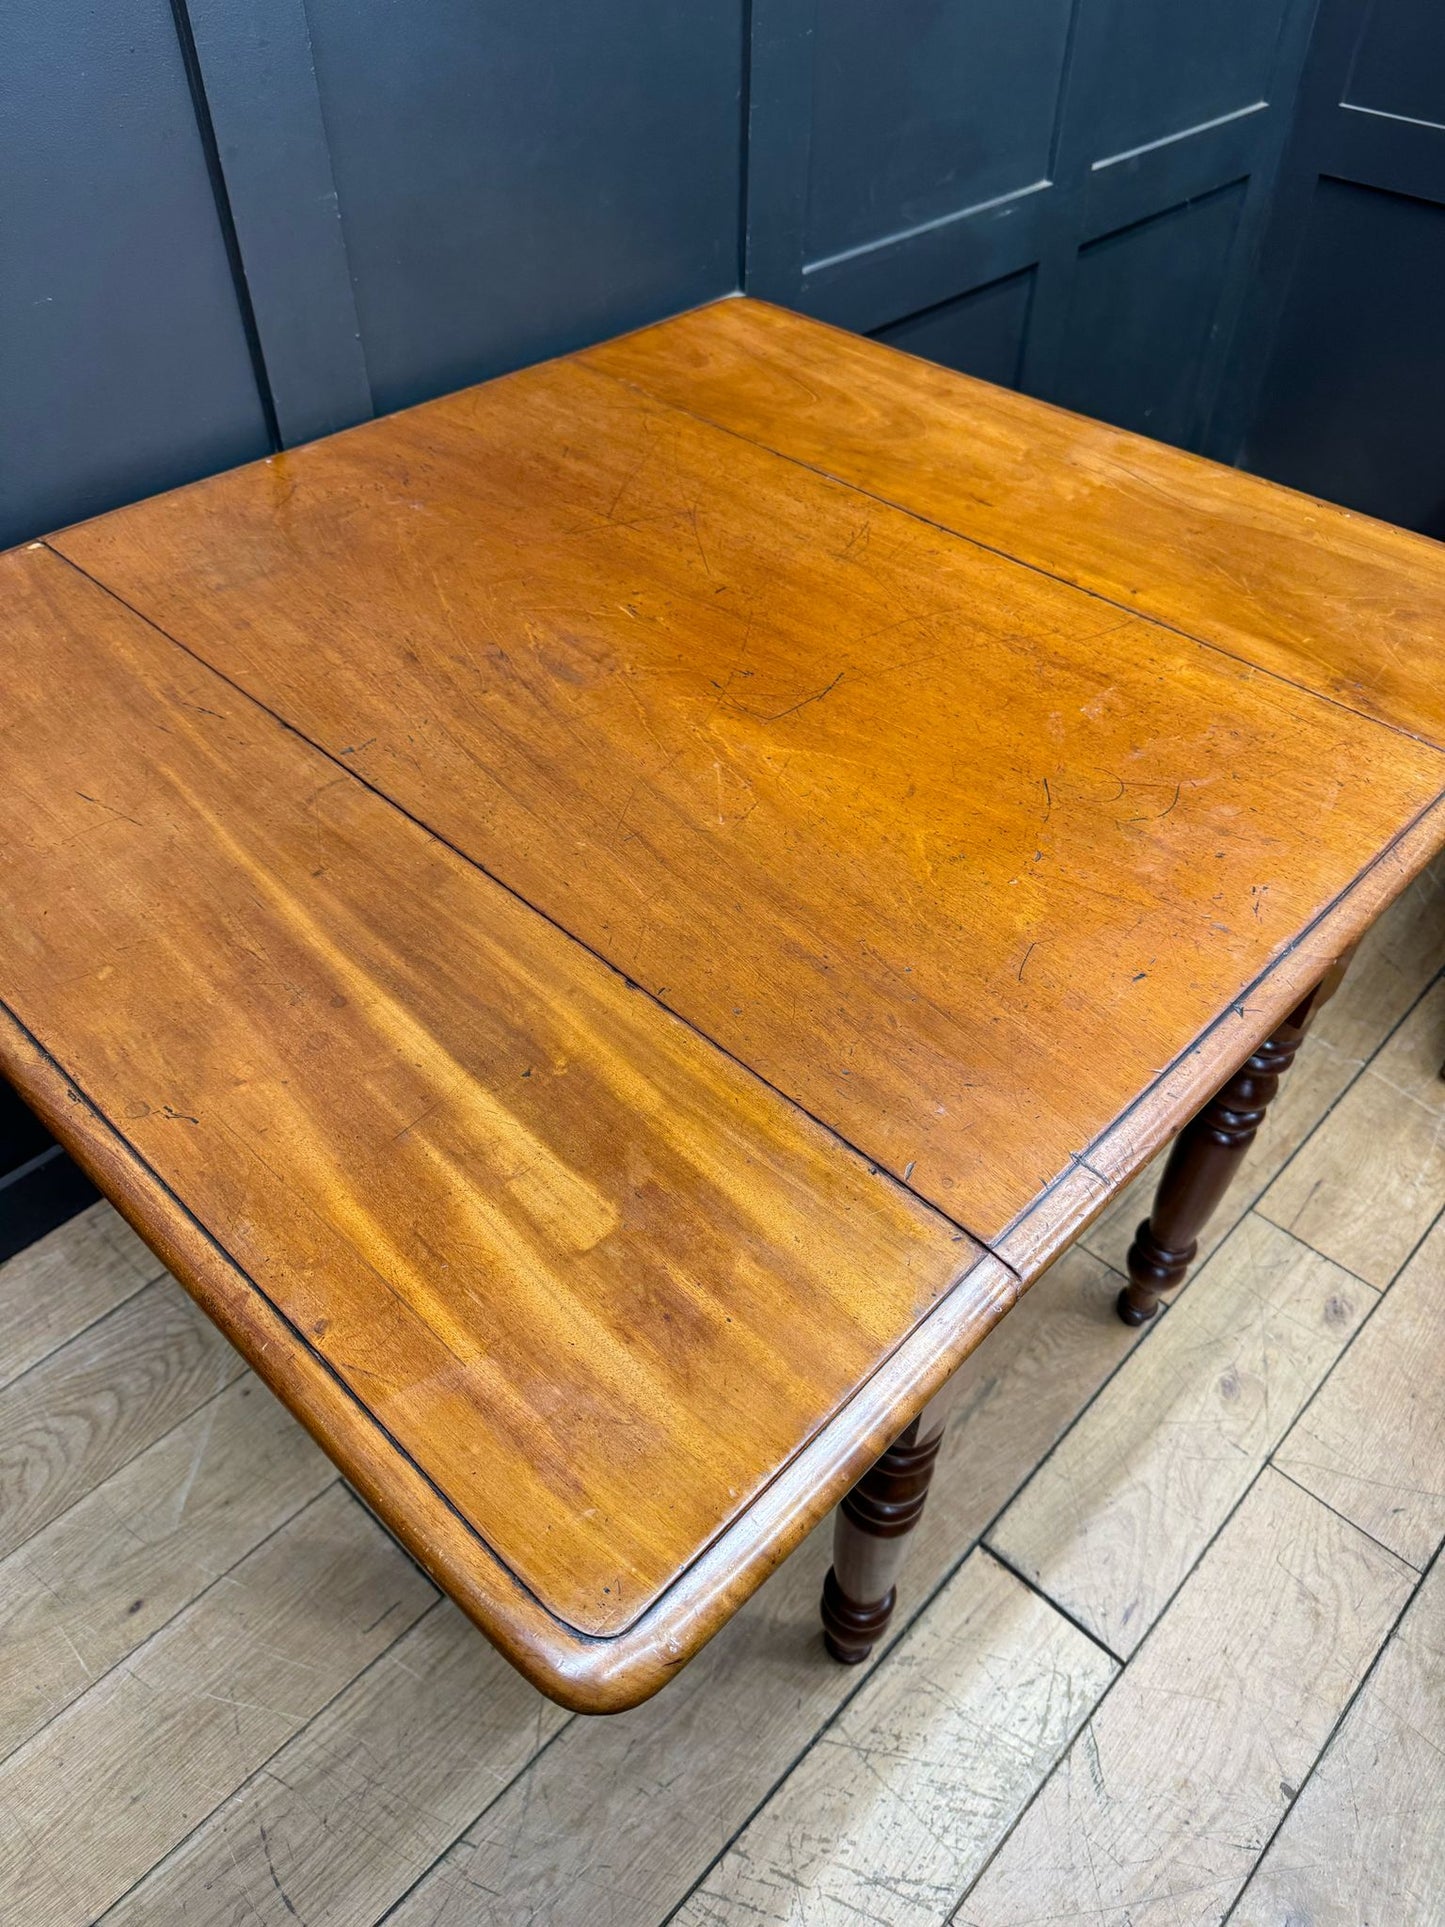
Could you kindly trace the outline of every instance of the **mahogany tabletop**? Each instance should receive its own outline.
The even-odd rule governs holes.
[[[0,558],[5,755],[0,760],[0,1066],[399,1535],[517,1666],[566,1704],[601,1711],[646,1698],[713,1632],[913,1416],[1028,1285],[1445,842],[1445,550],[1429,541],[754,302],[737,298],[116,512]]]

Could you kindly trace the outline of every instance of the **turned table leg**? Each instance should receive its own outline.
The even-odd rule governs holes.
[[[847,1665],[863,1661],[887,1628],[896,1603],[896,1579],[908,1545],[908,1538],[923,1510],[943,1435],[951,1386],[941,1393],[879,1458],[842,1501],[835,1514],[834,1559],[824,1585],[821,1607],[825,1644],[834,1658]]]
[[[1179,1134],[1167,1161],[1148,1220],[1141,1224],[1126,1256],[1130,1283],[1119,1294],[1117,1309],[1124,1322],[1137,1326],[1153,1319],[1159,1308],[1159,1294],[1181,1284],[1197,1252],[1199,1235],[1226,1192],[1304,1038],[1309,1021],[1336,986],[1343,971],[1342,963],[1313,990]]]

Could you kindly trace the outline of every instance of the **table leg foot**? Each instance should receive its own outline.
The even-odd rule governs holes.
[[[1147,1298],[1131,1284],[1126,1284],[1116,1296],[1115,1307],[1118,1316],[1125,1324],[1136,1327],[1150,1322],[1158,1314],[1159,1304],[1157,1299]]]
[[[889,1625],[897,1598],[896,1580],[911,1533],[924,1508],[942,1437],[943,1425],[938,1419],[922,1434],[927,1415],[913,1423],[875,1463],[841,1503],[835,1518],[834,1561],[825,1581],[821,1609],[826,1648],[840,1663],[855,1664],[866,1659]]]
[[[1180,1133],[1166,1163],[1150,1216],[1140,1227],[1125,1259],[1130,1280],[1117,1299],[1118,1316],[1130,1325],[1143,1325],[1157,1314],[1162,1293],[1175,1289],[1183,1280],[1197,1252],[1199,1235],[1225,1194],[1303,1040],[1308,1022],[1322,996],[1318,989],[1310,993]]]
[[[897,1598],[897,1585],[891,1586],[881,1600],[870,1603],[852,1601],[843,1594],[834,1569],[830,1568],[824,1583],[821,1606],[824,1641],[829,1654],[841,1664],[856,1664],[865,1660],[890,1622]]]

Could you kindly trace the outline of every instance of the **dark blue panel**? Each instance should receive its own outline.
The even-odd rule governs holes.
[[[0,1178],[0,1263],[98,1200],[98,1191],[57,1144],[25,1166]]]
[[[1246,186],[1237,182],[1096,242],[1081,252],[1072,293],[1057,398],[1071,408],[1166,441],[1187,442],[1195,425],[1200,374],[1227,271]]]
[[[1360,40],[1344,99],[1352,105],[1445,127],[1445,7],[1436,0],[1375,0]]]
[[[895,0],[827,0],[819,7],[814,40],[813,115],[805,248],[810,259],[823,258],[1007,194],[1046,177],[1070,12],[1069,0],[912,0],[901,15]]]
[[[46,0],[46,5],[10,10],[0,52],[6,110],[0,117],[0,170],[5,210],[0,289],[0,546],[266,451],[266,429],[178,44],[167,0]]]
[[[408,0],[309,0],[313,52],[373,392],[379,408],[393,408],[730,292],[738,282],[743,25],[742,0],[622,0],[606,8],[578,0]]]
[[[1441,351],[1445,296],[1445,207],[1327,179],[1318,184],[1258,417],[1247,444],[1247,466],[1279,480],[1439,537],[1445,537],[1445,361]]]
[[[1078,200],[1079,239],[1084,243],[1121,231],[1154,215],[1204,197],[1219,187],[1253,175],[1257,166],[1268,167],[1283,129],[1270,123],[1268,108],[1259,107],[1228,118],[1194,134],[1133,155],[1091,167]]]
[[[31,1160],[49,1147],[52,1141],[39,1121],[7,1083],[0,1079],[0,1177]]]
[[[877,331],[877,339],[941,364],[1009,387],[1017,384],[1034,276],[1031,272],[1018,273]]]
[[[1102,159],[1140,147],[1231,113],[1269,96],[1276,49],[1288,7],[1287,0],[1100,0],[1085,11],[1091,53],[1088,120],[1093,159]]]
[[[187,0],[188,14],[281,440],[289,446],[353,424],[373,411],[311,55],[303,0]]]
[[[6,1082],[0,1079],[0,1263],[95,1200],[97,1193]]]
[[[815,267],[804,277],[790,304],[842,326],[871,333],[900,320],[944,304],[961,294],[1031,270],[1050,236],[1056,193],[1046,184],[1039,189],[923,229],[908,236]]]

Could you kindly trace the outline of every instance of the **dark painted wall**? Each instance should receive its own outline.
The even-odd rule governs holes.
[[[420,9],[387,0],[309,0],[315,58],[374,403],[385,410],[599,339],[737,287],[744,29],[738,0],[634,0],[591,7],[574,0],[470,0]],[[417,32],[418,11],[430,17],[428,31]]]
[[[578,0],[246,0],[53,0],[44,9],[13,10],[1,38],[0,169],[5,205],[0,263],[0,545],[285,445],[698,303],[739,285],[744,0],[618,0],[602,9]]]
[[[1445,13],[1438,0],[1319,0],[1259,0],[667,0],[531,0],[53,0],[0,29],[0,544],[714,297],[740,285],[942,361],[1445,534]],[[0,1255],[89,1195],[67,1162],[0,1087]]]
[[[1220,429],[1224,452],[1278,480],[1445,538],[1445,7],[1437,0],[1322,0],[1252,302],[1244,315],[1231,417]]]
[[[0,45],[0,546],[189,477],[267,452],[264,414],[180,47],[167,0],[47,0],[42,7],[7,9]]]

